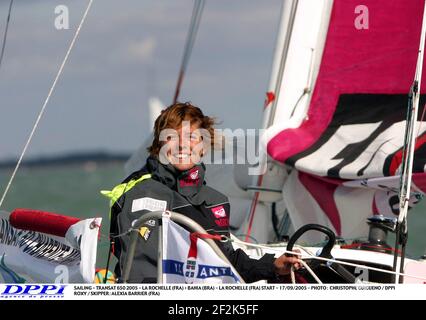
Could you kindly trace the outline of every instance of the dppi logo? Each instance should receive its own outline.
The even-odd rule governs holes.
[[[19,285],[15,284],[13,285],[6,285],[4,290],[0,294],[1,297],[24,297],[29,296],[50,297],[64,297],[64,291],[67,285]]]

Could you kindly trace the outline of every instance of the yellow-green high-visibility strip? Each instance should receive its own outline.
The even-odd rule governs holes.
[[[111,191],[105,190],[100,191],[102,195],[103,195],[110,199],[110,207],[112,207],[115,202],[125,193],[130,190],[137,184],[147,179],[151,178],[152,174],[146,174],[142,176],[138,179],[128,181],[130,182],[120,184],[115,187]]]

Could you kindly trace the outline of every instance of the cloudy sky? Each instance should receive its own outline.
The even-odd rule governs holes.
[[[120,151],[131,151],[137,148],[149,132],[148,97],[157,96],[166,104],[171,104],[193,6],[193,0],[95,0],[82,31],[28,151],[27,156],[53,155],[65,152],[97,150]],[[206,114],[214,116],[221,121],[221,127],[234,128],[255,128],[260,126],[262,105],[269,78],[282,0],[207,0],[198,34],[181,93],[180,101],[190,101],[202,107]],[[29,134],[87,4],[88,0],[15,0],[4,59],[0,72],[0,160],[19,155]],[[70,30],[55,29],[55,7],[65,5],[69,8]],[[9,0],[0,0],[0,42],[3,37]]]

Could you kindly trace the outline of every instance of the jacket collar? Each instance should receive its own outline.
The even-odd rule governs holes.
[[[179,171],[170,164],[165,165],[160,163],[156,157],[148,157],[146,166],[148,170],[152,174],[152,178],[164,184],[184,197],[193,205],[201,205],[204,200],[202,188],[205,183],[204,179],[205,173],[205,165],[201,163],[186,171]]]

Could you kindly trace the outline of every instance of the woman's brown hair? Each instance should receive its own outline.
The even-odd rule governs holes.
[[[195,123],[199,125],[199,128],[207,130],[210,136],[209,141],[210,145],[213,145],[215,140],[215,131],[214,126],[215,122],[214,118],[210,117],[204,115],[200,108],[197,107],[188,102],[184,103],[176,103],[164,109],[156,120],[154,126],[154,138],[151,146],[147,149],[151,156],[158,156],[163,143],[160,139],[160,133],[165,129],[176,129],[181,125],[183,121],[190,121],[191,125]]]

